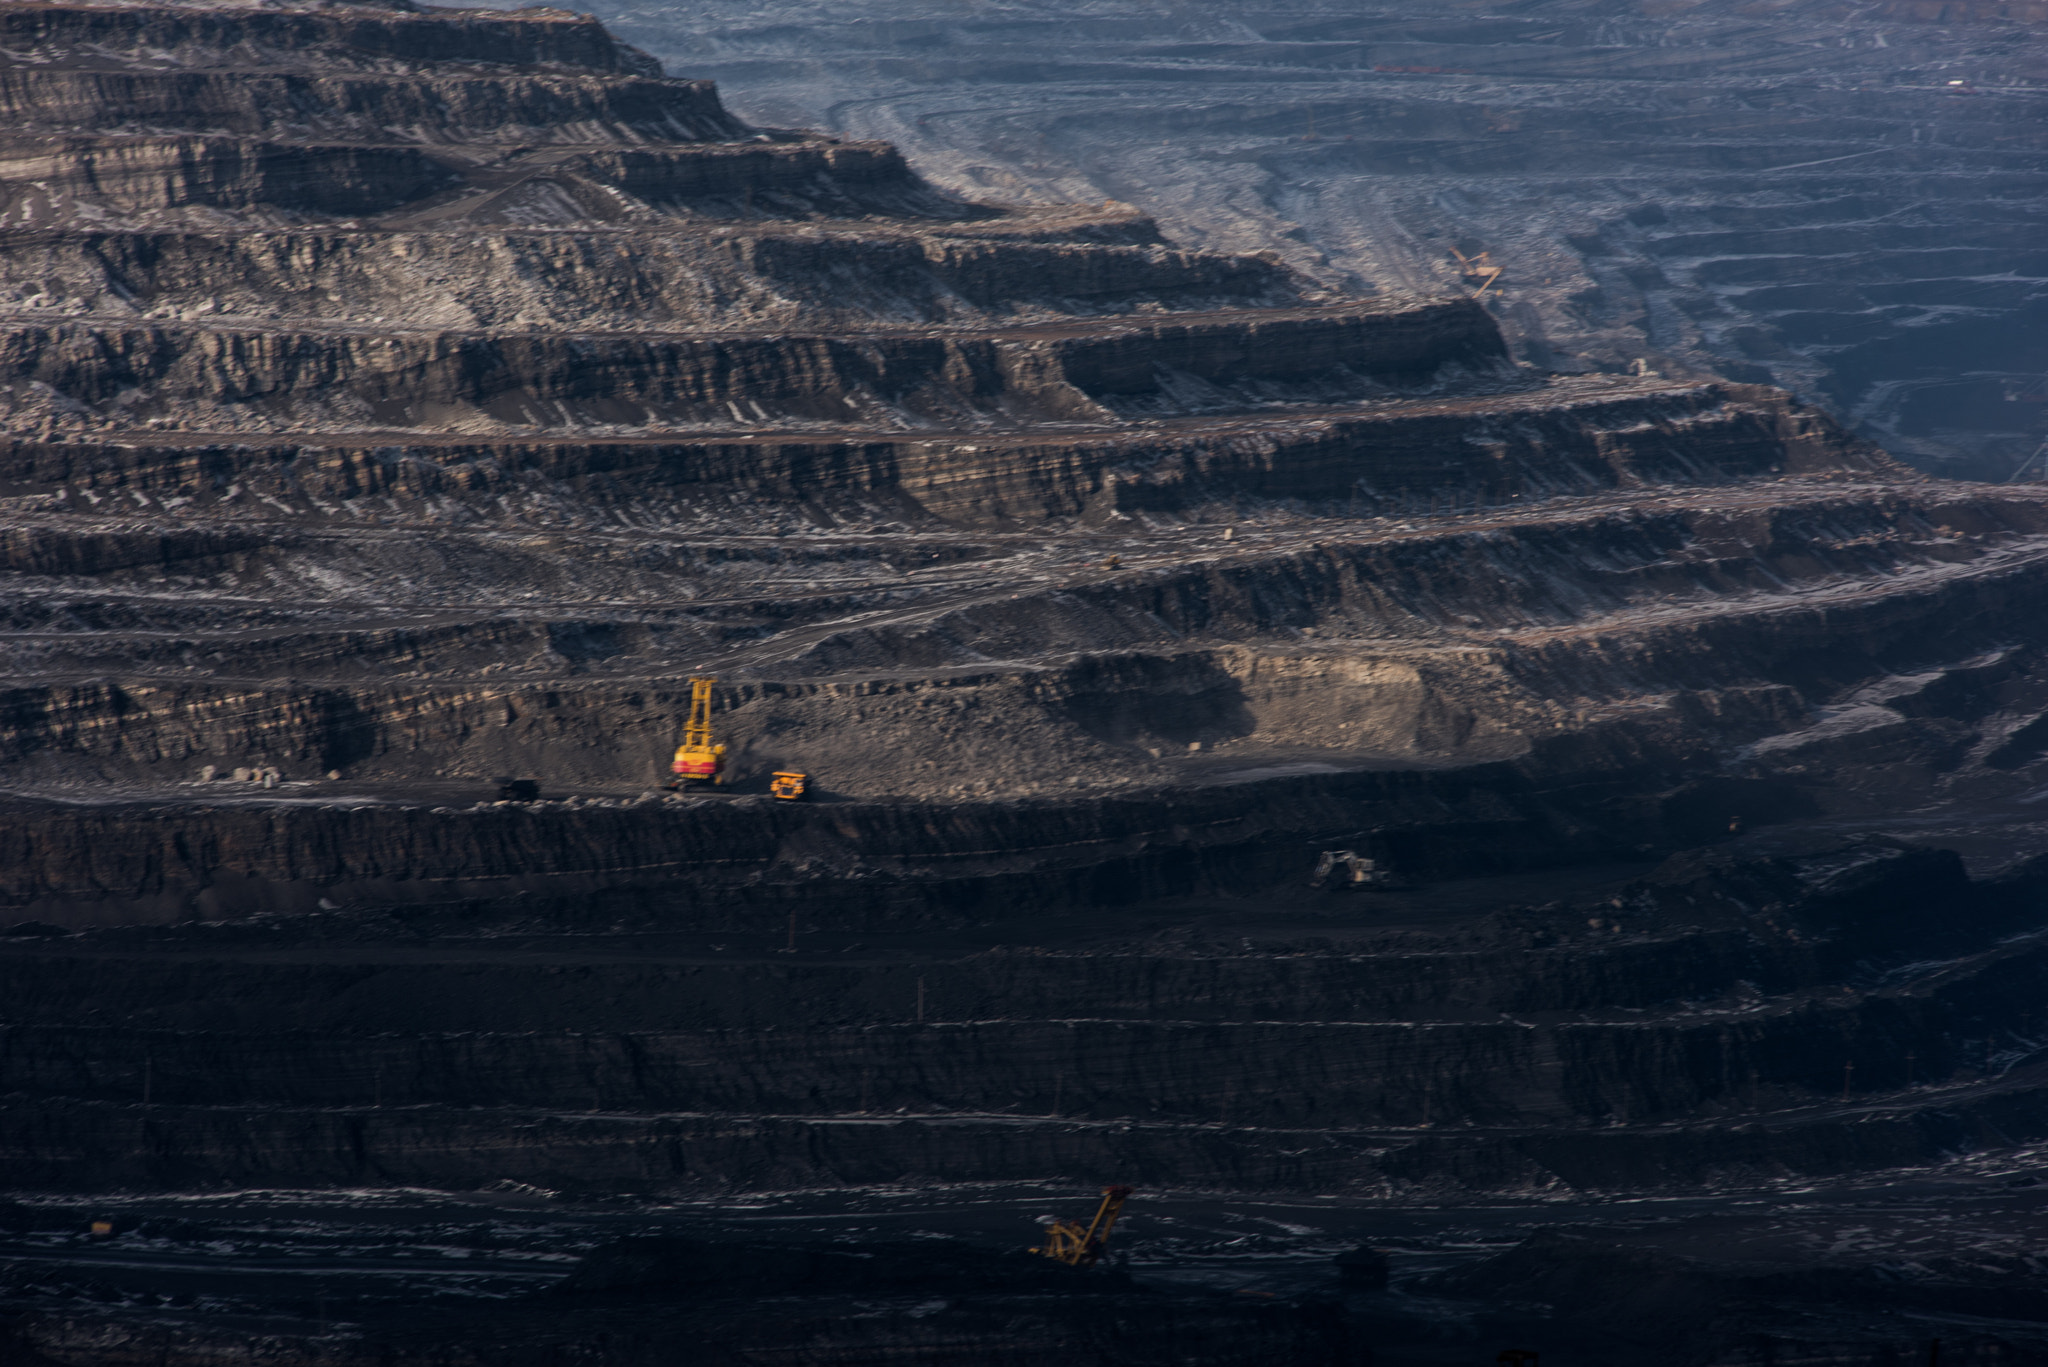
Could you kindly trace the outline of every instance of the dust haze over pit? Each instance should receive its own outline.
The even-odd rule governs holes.
[[[2048,265],[2035,232],[2047,186],[2044,94],[2025,56],[2037,37],[2024,17],[1994,5],[1788,4],[1763,13],[1716,5],[1399,3],[1324,9],[1258,4],[937,4],[871,0],[854,4],[601,5],[594,12],[677,69],[710,73],[749,117],[895,141],[934,180],[976,196],[1027,202],[1125,200],[1157,215],[1177,241],[1214,248],[1276,251],[1292,266],[1336,287],[1399,295],[1460,289],[1454,250],[1487,253],[1507,270],[1493,307],[1520,358],[1545,368],[1621,370],[1642,359],[1661,371],[1776,383],[1812,398],[1923,469],[1972,478],[2004,479],[2042,439],[2040,403],[2009,401],[2048,373]]]

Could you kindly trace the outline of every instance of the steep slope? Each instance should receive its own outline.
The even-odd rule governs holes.
[[[2048,493],[1926,480],[1776,388],[1626,369],[1540,370],[1459,290],[1345,294],[1264,253],[1188,250],[1124,205],[982,205],[933,188],[890,145],[754,127],[579,15],[366,4],[53,4],[0,2],[0,411],[0,1167],[0,1356],[40,1364],[594,1362],[906,1362],[1277,1363],[1443,1362],[1521,1295],[1545,1244],[1422,1289],[1500,1302],[1338,1301],[1319,1270],[1295,1288],[1094,1276],[926,1241],[930,1223],[1006,1245],[1051,1182],[1205,1188],[1369,1220],[1406,1208],[1472,1253],[1446,1206],[1735,1193],[2010,1160],[2048,1137],[2038,1012],[2048,743]],[[1702,1328],[1681,1360],[1897,1361],[1895,1316],[1808,1322],[1803,1282],[1764,1334]],[[730,786],[664,795],[661,780],[695,673],[711,673]],[[999,1191],[1000,1231],[914,1203],[883,1247],[853,1186]],[[2020,1278],[2010,1261],[1913,1272],[1929,1313],[1973,1315]],[[1957,1361],[2024,1363],[2038,1332],[1952,1318]],[[766,1187],[791,1193],[751,1225],[691,1204]],[[1375,860],[1374,887],[1308,886],[1321,854]],[[1748,1284],[1697,1259],[1672,1275],[1716,1306]],[[89,1234],[82,1206],[186,1212]],[[1550,1281],[1628,1254],[1582,1240]],[[782,766],[814,776],[806,803],[766,796]],[[502,800],[502,775],[538,782],[539,800]]]
[[[1399,0],[1364,5],[1087,3],[773,0],[689,5],[621,0],[594,9],[620,32],[680,68],[715,76],[739,109],[900,142],[922,168],[951,186],[1009,197],[1126,199],[1158,214],[1179,240],[1215,247],[1276,247],[1317,277],[1391,292],[1458,288],[1456,249],[1507,269],[1487,298],[1520,355],[1548,368],[1621,370],[1634,360],[1791,387],[1924,468],[2001,481],[2041,442],[2047,266],[2036,230],[2047,192],[2038,4],[1830,0],[1755,5],[1606,0]]]
[[[2044,493],[1927,481],[1776,389],[1642,373],[1557,375],[1518,365],[1486,310],[1463,297],[1336,294],[1265,256],[1186,251],[1128,208],[981,206],[933,189],[888,146],[744,126],[705,83],[669,78],[583,17],[369,5],[157,6],[0,5],[14,128],[0,246],[6,787],[4,1081],[10,1168],[25,1185],[535,1182],[580,1190],[1060,1174],[1115,1165],[1216,1186],[1631,1185],[1926,1161],[1956,1137],[2037,1133],[2035,1085],[1990,1042],[2024,1029],[2033,879],[1825,828],[1935,804],[2020,825],[2042,778]],[[693,672],[711,672],[734,784],[687,797],[656,791]],[[1320,850],[1355,847],[1419,886],[1385,895],[1300,889]],[[766,775],[788,765],[816,776],[812,803],[770,802]],[[1707,873],[1665,855],[1741,835],[1740,859]],[[1877,1110],[1829,1109],[1847,1052]],[[538,779],[545,801],[497,802],[503,774]]]

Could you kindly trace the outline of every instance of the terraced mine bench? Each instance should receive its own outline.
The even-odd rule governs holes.
[[[2017,1146],[2048,1130],[2036,1077],[2009,1057],[2037,976],[2039,870],[2017,864],[2043,774],[2044,493],[1925,480],[1778,390],[1711,379],[1552,374],[1514,363],[1493,318],[1470,298],[1336,295],[1269,259],[1176,248],[1134,210],[977,205],[932,189],[890,148],[749,126],[580,16],[357,5],[177,6],[0,4],[14,130],[0,172],[0,571],[6,578],[0,718],[0,1152],[14,1183],[43,1191],[291,1186],[670,1194],[775,1186],[1096,1179],[1380,1200],[1423,1191],[1669,1191],[1934,1162],[1961,1144]],[[1335,1309],[1200,1301],[1207,1346],[1161,1329],[1145,1351],[1182,1361],[1354,1362],[1360,1341]],[[690,796],[658,792],[696,674],[717,675],[713,723],[732,784]],[[1088,1313],[1026,1308],[1102,1362],[1152,1361],[1101,1325],[1155,1302],[1109,1299]],[[485,1333],[460,1318],[349,1339],[367,1362]],[[47,1319],[18,1342],[45,1359],[113,1362],[113,1340]],[[1348,848],[1396,875],[1384,891],[1307,887],[1319,851]],[[914,1298],[816,1361],[935,1338]],[[803,1336],[748,1309],[693,1331],[784,1354]],[[182,1326],[119,1339],[180,1363],[227,1350]],[[608,1310],[547,1341],[623,1363]],[[1018,1343],[978,1301],[956,1342]],[[813,776],[803,805],[768,797],[773,772]],[[541,801],[497,801],[502,774],[531,776]]]

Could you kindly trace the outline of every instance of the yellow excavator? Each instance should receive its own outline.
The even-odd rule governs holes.
[[[671,776],[664,786],[672,791],[692,782],[722,783],[727,746],[713,743],[710,714],[715,677],[691,677],[691,704],[681,743],[675,751],[671,765]]]
[[[1454,246],[1449,250],[1459,263],[1461,279],[1468,284],[1477,286],[1472,297],[1478,299],[1484,296],[1488,288],[1495,286],[1504,274],[1504,267],[1494,265],[1490,259],[1490,252],[1482,251],[1475,257],[1468,257]]]
[[[1030,1252],[1043,1255],[1077,1268],[1091,1268],[1099,1261],[1108,1237],[1133,1189],[1125,1184],[1102,1188],[1102,1200],[1091,1223],[1085,1227],[1075,1220],[1056,1220],[1047,1228],[1045,1245],[1030,1248]]]

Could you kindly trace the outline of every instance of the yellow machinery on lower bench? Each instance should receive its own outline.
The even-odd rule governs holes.
[[[691,677],[691,704],[681,743],[674,753],[667,787],[674,789],[691,782],[723,783],[726,746],[713,744],[711,726],[711,703],[715,677]]]
[[[1101,1202],[1091,1223],[1084,1228],[1078,1221],[1057,1220],[1047,1228],[1045,1245],[1029,1250],[1075,1267],[1085,1268],[1094,1266],[1100,1259],[1107,1239],[1133,1189],[1129,1186],[1117,1185],[1103,1188]]]

